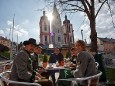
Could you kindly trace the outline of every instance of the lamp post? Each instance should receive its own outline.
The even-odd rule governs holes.
[[[17,34],[17,43],[16,50],[16,54],[18,51],[18,32]]]
[[[81,33],[82,39],[83,41],[83,30],[81,28]]]
[[[12,32],[11,31],[12,35],[11,47],[10,60],[12,59],[13,55],[13,37],[14,25],[14,19],[15,15],[14,13],[13,19]]]

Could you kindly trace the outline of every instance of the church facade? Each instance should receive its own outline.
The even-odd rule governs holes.
[[[62,47],[64,45],[70,46],[70,45],[74,44],[74,32],[73,27],[69,20],[68,21],[66,14],[65,16],[65,20],[63,22],[63,26],[61,20],[60,15],[57,8],[56,9],[56,5],[54,3],[53,11],[52,16],[53,14],[53,19],[50,25],[50,20],[49,22],[47,15],[46,17],[45,11],[43,11],[43,15],[40,19],[40,24],[39,22],[40,26],[40,44],[43,44],[45,48],[48,48],[50,44],[53,44],[54,47]]]

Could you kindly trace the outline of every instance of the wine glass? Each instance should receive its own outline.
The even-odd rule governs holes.
[[[56,62],[56,66],[58,67],[59,66],[59,62],[57,60]]]

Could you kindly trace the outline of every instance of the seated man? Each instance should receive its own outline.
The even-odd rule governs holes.
[[[60,51],[60,50],[57,46],[54,50],[54,51],[53,55],[52,53],[49,59],[49,63],[55,63],[55,65],[57,61],[59,64],[59,66],[63,66],[64,64],[64,58],[61,52]],[[56,71],[49,71],[51,74],[52,79],[54,86],[55,84],[55,72],[58,72]]]
[[[96,74],[97,74],[97,70],[94,57],[88,52],[86,50],[86,46],[84,41],[80,40],[77,41],[75,47],[76,45],[76,50],[77,60],[76,58],[77,62],[76,65],[77,63],[76,69],[73,73],[74,77],[77,78],[85,77],[92,76]],[[78,82],[79,86],[87,86],[87,82],[85,81],[81,82]],[[64,81],[60,83],[59,81],[60,86],[66,86],[62,83],[64,82]]]
[[[86,50],[86,46],[84,41],[80,40],[79,39],[76,43],[76,48],[78,53],[77,56],[77,69],[78,70],[74,71],[74,76],[77,78],[86,77],[91,76],[97,74],[97,70],[94,57],[88,52]],[[78,84],[85,86],[88,84],[84,81],[85,82],[81,82]]]
[[[52,86],[52,83],[49,79],[49,72],[45,71],[43,67],[41,66],[39,66],[40,60],[40,58],[39,57],[42,51],[42,47],[38,45],[37,44],[34,50],[34,55],[32,55],[33,63],[33,68],[35,72],[34,74],[36,74],[36,78],[39,80],[37,80],[40,85],[41,83],[41,86]]]
[[[34,82],[35,79],[35,76],[37,76],[37,74],[34,72],[34,70],[33,70],[32,59],[30,54],[34,52],[34,49],[36,45],[36,40],[32,38],[29,39],[29,40],[23,42],[23,45],[25,46],[24,49],[19,52],[14,59],[14,61],[13,61],[12,69],[11,70],[10,80],[13,80],[13,81],[19,81],[19,82]],[[38,83],[41,84],[42,86],[48,86],[49,85],[49,86],[53,86],[51,84],[49,85],[49,81],[44,81],[45,85],[42,85],[41,83],[38,82]],[[10,84],[10,86],[20,86],[20,84]],[[27,86],[27,85],[21,85],[21,86]],[[48,85],[46,83],[48,83]]]
[[[33,63],[33,68],[34,70],[43,68],[40,64],[40,56],[42,51],[42,47],[38,45],[37,44],[34,50],[34,54],[32,55]],[[46,71],[45,71],[41,73],[42,76],[48,79],[49,79],[49,73]],[[43,62],[42,61],[42,63],[43,63]]]
[[[24,49],[19,52],[14,59],[11,71],[11,74],[10,79],[16,81],[29,82],[33,82],[32,78],[30,77],[32,77],[33,69],[32,65],[31,58],[30,54],[34,52],[34,49],[36,44],[36,40],[32,38],[31,38],[28,40],[23,42],[24,47],[25,45]],[[11,86],[20,86],[18,85],[12,84]]]

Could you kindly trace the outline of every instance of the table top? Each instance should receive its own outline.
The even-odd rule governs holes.
[[[45,70],[58,70],[65,69],[69,69],[64,67],[64,66],[55,67],[57,66],[53,67],[46,67]]]

